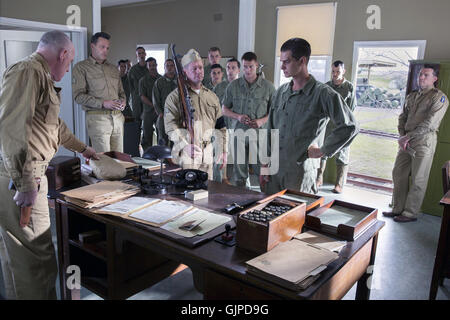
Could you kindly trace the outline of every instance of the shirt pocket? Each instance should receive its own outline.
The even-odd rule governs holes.
[[[88,91],[95,94],[99,92],[100,92],[104,91],[106,87],[106,83],[105,79],[104,74],[100,72],[95,72],[97,73],[93,73],[87,74],[86,78],[87,78]]]
[[[48,104],[46,113],[45,118],[45,123],[48,124],[54,125],[58,125],[59,114],[60,108],[60,100],[56,92],[50,92],[49,95]]]

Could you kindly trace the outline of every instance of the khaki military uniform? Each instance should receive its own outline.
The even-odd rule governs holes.
[[[148,105],[141,101],[143,108],[143,135],[141,143],[144,151],[149,147],[153,145],[153,141],[154,125],[156,121],[158,116],[153,105]],[[158,74],[156,77],[151,76],[149,72],[144,77],[139,80],[139,95],[147,97],[152,102],[153,89],[155,82],[162,76]]]
[[[155,81],[153,88],[152,97],[152,101],[156,112],[158,116],[156,123],[156,125],[158,136],[158,141],[163,140],[165,145],[168,145],[169,140],[167,135],[165,131],[164,122],[164,105],[167,97],[171,92],[177,88],[177,78],[175,77],[171,79],[165,76],[164,76]]]
[[[48,64],[40,54],[35,53],[8,68],[3,75],[3,85],[0,92],[0,238],[0,256],[7,299],[56,299],[55,283],[57,275],[55,251],[52,240],[47,194],[47,181],[45,173],[48,163],[57,151],[59,144],[72,151],[82,152],[87,146],[77,139],[58,116],[60,109],[60,89],[54,87]],[[38,183],[36,179],[40,179],[39,190],[36,201],[33,207],[29,225],[22,229],[19,224],[20,210],[13,199],[15,192],[7,188],[11,178],[17,190],[21,192],[26,192],[38,189]]]
[[[399,148],[393,171],[393,181],[394,185],[393,198],[393,212],[403,215],[410,218],[416,218],[419,214],[422,203],[428,183],[428,179],[437,142],[437,134],[439,126],[448,108],[449,102],[445,94],[437,88],[432,88],[427,90],[411,92],[406,98],[402,113],[399,117],[398,129],[400,136],[409,136],[409,147],[415,151],[414,158],[408,151],[404,151]]]
[[[143,106],[139,93],[139,80],[149,73],[146,64],[142,66],[138,63],[131,67],[128,73],[128,80],[130,88],[131,96],[131,105],[133,113],[135,120],[139,122],[142,120]]]
[[[203,82],[202,82],[205,87],[211,90],[213,90],[214,86],[213,86],[211,78],[211,64],[209,64],[205,67],[204,68],[204,77]],[[226,80],[226,71],[222,66],[221,68],[223,73],[222,82]]]
[[[122,85],[125,93],[126,99],[126,106],[124,110],[122,112],[123,114],[126,118],[134,116],[132,114],[132,110],[130,104],[130,89],[128,79],[128,77],[126,73],[121,79]]]
[[[268,114],[273,94],[275,91],[273,84],[259,76],[253,84],[249,85],[245,78],[241,77],[233,81],[227,86],[223,100],[223,105],[235,113],[248,115],[250,119],[259,119],[264,117]],[[242,123],[235,119],[229,118],[229,129],[234,130],[234,134],[230,135],[230,142],[233,146],[232,150],[233,164],[233,174],[231,178],[231,183],[238,186],[246,186],[249,175],[249,168],[252,168],[254,174],[259,176],[260,172],[259,160],[256,159],[258,142],[259,129],[247,131],[252,128]],[[250,133],[246,138],[242,133]]]
[[[275,170],[278,163],[278,171],[269,176],[269,181],[266,185],[265,192],[271,194],[286,188],[297,190],[308,193],[317,193],[316,183],[317,169],[319,165],[320,159],[308,158],[308,147],[314,144],[321,146],[321,150],[327,158],[332,156],[355,137],[359,129],[354,116],[340,95],[328,86],[317,81],[311,74],[309,79],[303,88],[297,91],[292,90],[292,81],[281,86],[274,95],[267,124],[268,130],[278,129],[279,137],[279,150],[271,150],[273,144],[276,148],[276,141],[271,141],[269,135],[268,148],[268,153],[271,157],[271,169]],[[335,128],[324,142],[323,140],[327,123],[331,119],[335,126]]]
[[[101,64],[96,61],[91,55],[89,58],[76,64],[73,69],[72,74],[72,89],[75,102],[81,105],[86,112],[86,121],[88,134],[93,147],[98,152],[116,151],[123,152],[124,116],[120,110],[111,110],[103,108],[103,102],[106,100],[126,99],[119,72],[115,66],[106,61]]]
[[[208,173],[208,179],[212,180],[213,176],[213,148],[216,148],[215,154],[218,158],[223,152],[227,152],[227,146],[226,127],[219,130],[214,130],[217,121],[222,115],[220,104],[216,95],[210,90],[202,86],[198,94],[190,88],[188,90],[194,110],[194,144],[201,148],[203,153],[201,158],[192,159],[183,152],[183,148],[190,143],[189,133],[182,126],[182,121],[179,110],[179,93],[178,88],[170,93],[165,102],[164,117],[166,132],[170,140],[174,142],[172,150],[173,160],[185,169],[198,169]],[[214,135],[214,147],[211,142]]]
[[[337,175],[335,185],[343,188],[344,184],[345,184],[348,170],[349,156],[349,146],[347,145],[340,150],[334,157],[336,162]],[[345,79],[340,85],[336,85],[331,81],[325,83],[328,85],[341,95],[345,102],[352,112],[355,110],[356,104],[356,97],[352,83]],[[320,167],[318,170],[318,176],[317,180],[322,182],[327,160],[325,157],[321,159]],[[327,137],[332,131],[334,128],[332,122],[329,122],[327,127],[325,136]]]

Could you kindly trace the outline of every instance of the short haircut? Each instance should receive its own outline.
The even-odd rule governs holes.
[[[175,63],[173,59],[169,58],[167,59],[166,59],[165,63],[170,62]]]
[[[211,66],[211,70],[218,68],[222,70],[222,68],[220,64],[214,64]]]
[[[150,57],[145,60],[147,63],[150,62],[155,61],[153,62],[157,63],[156,59],[152,57]]]
[[[136,48],[136,52],[137,51],[140,49],[144,50],[145,52],[145,48],[144,48],[141,46],[140,46]]]
[[[219,51],[220,54],[220,48],[216,47],[211,47],[208,51],[208,53],[211,52]]]
[[[344,70],[345,68],[344,62],[341,61],[341,60],[337,60],[333,62],[333,66],[337,68],[337,67],[341,66]]]
[[[126,65],[127,61],[128,60],[122,59],[118,61],[117,65],[120,66],[121,63],[125,63]]]
[[[71,41],[68,36],[64,33],[60,31],[54,30],[55,31],[50,31],[45,33],[41,38],[39,42],[38,48],[49,47],[51,47],[57,50],[59,50],[66,47]]]
[[[292,57],[293,57],[297,60],[298,60],[302,57],[306,57],[307,62],[308,62],[311,54],[311,47],[309,43],[305,39],[299,38],[292,38],[283,43],[281,47],[281,51],[283,52],[287,51],[291,51]]]
[[[230,58],[227,62],[227,64],[231,62],[237,62],[238,67],[240,70],[241,65],[239,61],[234,57]]]
[[[241,60],[250,61],[257,61],[257,57],[255,53],[253,52],[247,52],[243,54]]]
[[[98,32],[94,34],[91,38],[91,43],[96,44],[99,38],[103,38],[107,40],[109,40],[111,38],[110,35],[104,32]]]
[[[431,64],[424,64],[423,68],[426,69],[424,68],[428,69],[432,69],[433,71],[433,75],[437,77],[438,77],[439,73],[439,70],[437,65]]]

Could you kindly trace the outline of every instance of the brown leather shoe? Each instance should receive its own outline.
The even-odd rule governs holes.
[[[340,194],[342,193],[342,188],[338,185],[336,185],[332,191],[333,193]]]
[[[383,214],[382,212],[383,216],[392,218],[393,217],[401,216],[400,215],[400,213],[388,212],[383,212]]]
[[[417,220],[417,218],[412,218],[401,215],[394,217],[394,221],[397,222],[403,223],[408,222],[412,222]]]

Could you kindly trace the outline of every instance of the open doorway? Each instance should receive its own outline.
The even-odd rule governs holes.
[[[388,192],[392,192],[392,171],[398,148],[397,140],[399,136],[397,128],[398,117],[402,111],[406,90],[410,60],[423,59],[426,41],[389,41],[383,42],[373,41],[371,42],[355,42],[354,46],[353,69],[353,80],[356,90],[357,106],[355,110],[355,116],[360,125],[360,133],[355,139],[350,150],[349,174],[347,182],[352,184],[370,187]]]

